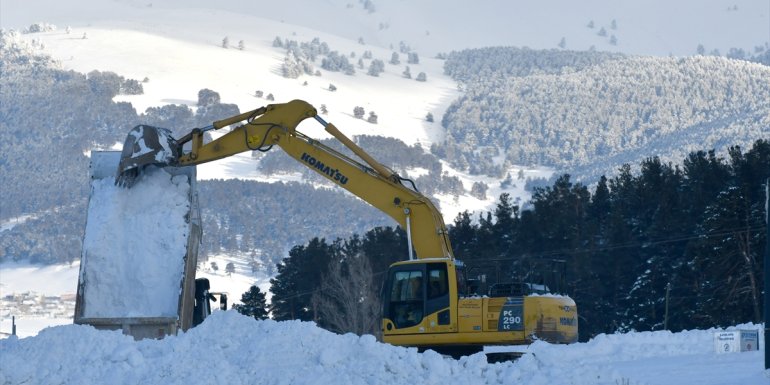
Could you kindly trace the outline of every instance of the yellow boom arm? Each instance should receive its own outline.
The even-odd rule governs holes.
[[[398,175],[376,161],[334,126],[319,117],[315,108],[305,101],[295,100],[284,104],[274,104],[213,123],[208,129],[215,129],[247,121],[230,132],[208,143],[203,143],[203,130],[194,130],[179,141],[180,145],[188,141],[192,142],[191,150],[179,155],[178,166],[202,164],[246,151],[258,150],[265,151],[275,144],[296,160],[392,217],[402,228],[406,229],[417,258],[453,258],[447,230],[441,214],[429,199],[420,193],[403,185]],[[308,118],[314,118],[322,124],[327,131],[355,154],[365,161],[365,165],[320,143],[296,130],[299,123]]]

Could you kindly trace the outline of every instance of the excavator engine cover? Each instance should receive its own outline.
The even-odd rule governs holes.
[[[173,138],[170,130],[146,125],[140,125],[133,128],[126,137],[122,151],[115,181],[116,185],[129,188],[135,183],[143,168],[150,165],[162,166],[174,166],[177,162],[180,151],[177,141]]]

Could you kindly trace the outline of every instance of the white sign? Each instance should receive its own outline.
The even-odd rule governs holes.
[[[755,351],[759,349],[759,332],[756,330],[738,330],[734,331],[714,332],[714,341],[715,351],[718,353],[743,352],[748,351]]]

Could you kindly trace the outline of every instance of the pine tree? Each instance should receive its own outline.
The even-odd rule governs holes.
[[[289,255],[283,262],[277,265],[278,274],[271,281],[271,291],[273,295],[271,301],[271,310],[274,320],[289,320],[298,319],[306,321],[316,320],[317,315],[316,310],[311,302],[312,293],[319,287],[321,278],[325,273],[332,257],[338,253],[338,245],[334,244],[330,245],[324,239],[314,238],[305,246],[296,246],[290,250]]]
[[[500,195],[500,196],[494,212],[495,222],[492,227],[492,236],[496,239],[495,246],[495,252],[498,256],[498,258],[502,258],[510,256],[514,241],[513,235],[516,230],[516,225],[518,221],[518,207],[512,204],[509,192]]]
[[[258,320],[264,320],[268,318],[268,314],[265,293],[262,293],[256,285],[250,287],[249,291],[243,293],[241,300],[242,304],[234,306],[235,310],[244,315],[252,317]]]
[[[375,59],[371,61],[370,66],[367,73],[368,75],[378,77],[380,73],[384,72],[384,68],[385,68],[383,60]]]
[[[475,198],[480,199],[482,200],[487,199],[487,190],[489,190],[489,186],[487,186],[487,184],[483,182],[473,182],[473,186],[471,186],[471,196]]]
[[[221,98],[218,92],[208,89],[201,89],[198,93],[198,99],[197,103],[198,107],[206,107],[217,104],[221,104]]]
[[[751,204],[740,187],[730,186],[720,193],[715,202],[707,208],[703,230],[706,236],[706,247],[701,248],[704,254],[699,255],[698,262],[704,274],[702,289],[711,299],[702,304],[703,312],[710,314],[714,323],[720,327],[748,321],[761,322],[761,288],[760,249],[759,243],[764,230],[751,225],[762,223],[763,209]]]
[[[478,257],[478,255],[474,252],[476,241],[475,241],[477,229],[477,226],[472,223],[470,213],[466,210],[457,215],[452,226],[449,229],[449,235],[451,243],[453,246],[455,258],[465,261]]]
[[[393,65],[397,65],[400,64],[399,56],[398,53],[394,52],[393,52],[389,63]]]
[[[402,73],[403,77],[408,78],[406,79],[411,79],[411,74],[409,66],[406,66],[404,71]]]
[[[679,191],[682,181],[681,173],[670,165],[663,164],[656,156],[642,162],[641,173],[637,179],[637,194],[640,208],[635,215],[634,222],[639,229],[639,239],[642,245],[639,249],[639,272],[629,296],[634,304],[631,325],[638,330],[660,330],[664,328],[665,292],[669,284],[679,283],[680,268],[684,267],[685,242],[660,242],[664,239],[686,238],[681,232],[685,228],[680,221],[682,209]]]

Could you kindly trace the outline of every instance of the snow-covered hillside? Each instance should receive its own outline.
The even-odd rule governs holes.
[[[443,357],[431,351],[420,354],[413,348],[402,348],[380,343],[372,336],[336,335],[319,328],[312,323],[257,321],[232,311],[217,311],[197,328],[174,337],[136,342],[116,331],[99,331],[87,326],[71,325],[48,328],[35,337],[0,339],[0,384],[68,384],[101,383],[107,379],[112,384],[387,384],[585,384],[726,385],[730,384],[757,385],[770,383],[770,371],[763,370],[762,353],[758,351],[716,354],[713,339],[714,330],[705,331],[632,333],[620,335],[601,335],[586,343],[567,345],[554,345],[538,342],[524,350],[528,353],[515,362],[488,364],[482,353],[456,360]],[[744,329],[762,330],[758,325],[740,325]]]
[[[495,0],[471,7],[460,1],[385,2],[337,0],[321,2],[294,0],[278,2],[255,2],[232,0],[222,2],[167,0],[144,2],[129,0],[81,0],[75,4],[50,0],[4,1],[0,15],[0,27],[23,30],[36,22],[56,25],[56,31],[22,35],[59,60],[64,68],[86,73],[93,70],[110,71],[138,80],[147,79],[143,95],[118,97],[142,112],[147,108],[173,103],[195,107],[197,92],[205,87],[219,92],[224,103],[236,103],[243,112],[270,102],[254,96],[257,90],[273,94],[277,102],[299,98],[329,109],[327,117],[348,135],[371,134],[395,137],[409,144],[420,143],[424,149],[443,138],[441,124],[425,122],[427,112],[441,118],[449,103],[460,95],[456,84],[443,73],[443,62],[434,56],[454,50],[499,45],[550,49],[560,47],[576,50],[594,49],[646,55],[691,55],[701,43],[707,51],[739,48],[749,52],[769,40],[770,8],[758,1],[681,1],[674,4],[660,0],[619,4],[608,0],[575,3],[565,0],[526,3]],[[421,83],[401,76],[405,65],[387,65],[384,73],[374,78],[359,70],[355,77],[323,70],[321,75],[287,79],[278,74],[284,51],[271,46],[275,36],[307,43],[316,37],[343,55],[356,54],[360,58],[365,50],[386,62],[403,45],[420,55],[419,64],[410,65],[412,73],[425,72],[429,81]],[[460,210],[489,211],[502,191],[525,200],[529,197],[522,184],[502,190],[494,180],[464,175],[444,165],[450,174],[460,177],[467,192],[476,180],[491,186],[485,198],[438,196],[446,222],[451,222]],[[268,180],[255,171],[254,160],[245,154],[199,167],[199,178],[236,178]],[[356,105],[379,115],[376,126],[351,116]],[[308,121],[299,127],[308,135],[319,138],[329,137],[318,125]],[[527,177],[548,177],[552,171],[526,168]],[[230,40],[230,49],[221,48],[225,36]],[[523,167],[509,169],[514,176]],[[338,90],[329,92],[332,83]]]

